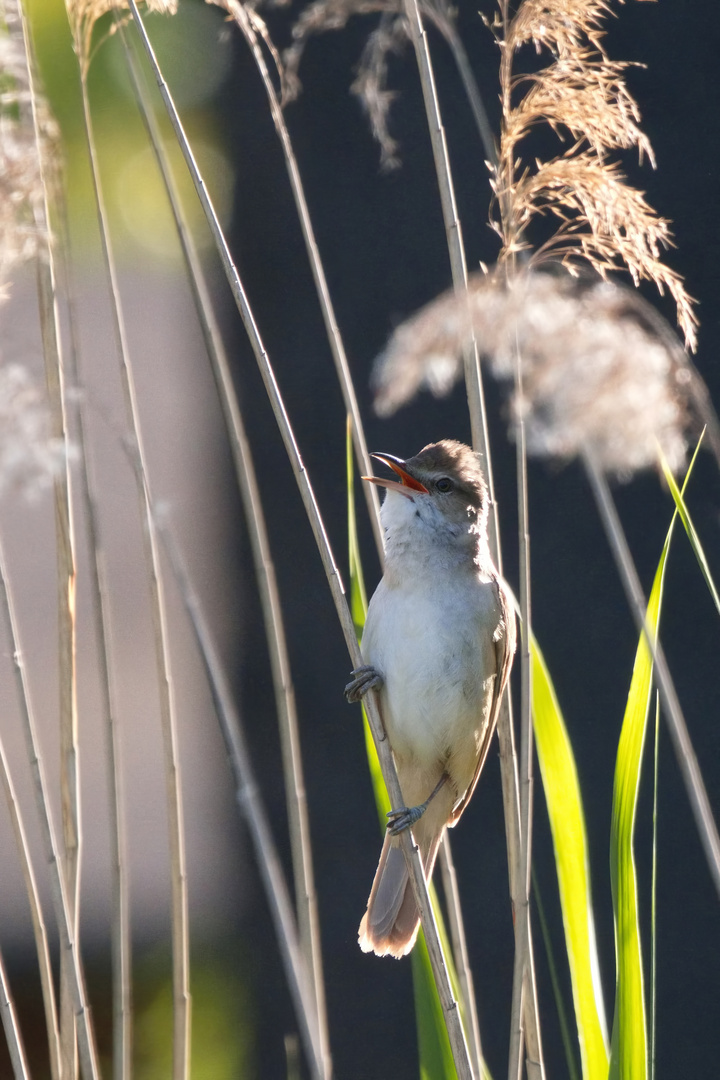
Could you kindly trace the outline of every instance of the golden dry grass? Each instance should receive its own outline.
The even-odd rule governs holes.
[[[502,0],[500,17],[491,25],[501,50],[502,120],[498,159],[492,182],[496,199],[493,223],[503,243],[498,261],[512,264],[519,253],[531,250],[530,226],[537,217],[554,218],[557,229],[531,256],[535,264],[548,258],[562,261],[571,271],[578,261],[591,266],[603,277],[611,270],[628,269],[635,284],[642,280],[652,281],[662,294],[666,289],[676,302],[678,322],[688,347],[695,350],[697,321],[691,299],[679,275],[662,261],[663,250],[673,245],[669,222],[658,216],[639,191],[630,185],[619,163],[608,158],[612,152],[637,148],[640,159],[654,160],[651,145],[639,127],[640,112],[624,80],[628,64],[609,60],[602,43],[604,20],[611,11],[605,0],[525,0],[511,18],[506,0]],[[528,159],[523,142],[538,125],[548,125],[566,145],[556,157],[547,160]],[[516,53],[529,44],[549,62],[537,72],[524,75],[514,73]]]

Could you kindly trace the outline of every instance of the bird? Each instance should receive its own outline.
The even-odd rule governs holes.
[[[369,604],[361,645],[364,664],[353,671],[344,693],[349,701],[359,701],[371,688],[378,693],[380,711],[396,768],[405,807],[391,811],[379,863],[358,938],[362,951],[399,958],[411,952],[419,930],[419,915],[398,836],[410,827],[429,882],[445,828],[456,825],[472,795],[486,758],[515,652],[515,619],[511,596],[493,564],[488,543],[488,491],[478,456],[462,442],[443,438],[406,460],[382,452],[370,455],[390,467],[398,478],[362,477],[387,490],[380,512],[386,543],[384,573]]]

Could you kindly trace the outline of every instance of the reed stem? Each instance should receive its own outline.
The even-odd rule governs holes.
[[[623,585],[631,612],[639,633],[644,634],[653,659],[653,671],[678,764],[714,885],[720,897],[720,839],[705,786],[683,713],[661,644],[655,641],[646,624],[647,606],[628,544],[606,479],[591,452],[587,450],[583,456],[584,466]]]
[[[299,490],[321,558],[353,667],[361,666],[363,661],[347,601],[309,478],[300,454],[271,365],[256,324],[240,278],[231,256],[205,185],[200,174],[173,101],[158,65],[135,0],[129,0],[130,8],[200,201],[218,249],[225,272],[251,344],[298,486]],[[453,996],[418,851],[407,831],[401,837],[401,847],[407,860],[410,878],[418,906],[460,1080],[470,1080],[472,1074],[465,1037],[457,1006]],[[365,702],[392,808],[403,806],[402,795],[375,696],[370,693]]]
[[[80,62],[83,113],[92,180],[106,274],[112,301],[113,330],[120,363],[127,415],[141,464],[141,473],[136,475],[141,516],[144,522],[143,537],[149,579],[160,705],[160,720],[163,739],[171,873],[171,927],[173,970],[173,1080],[188,1080],[190,1063],[189,926],[186,863],[180,768],[176,720],[170,671],[170,656],[164,595],[158,547],[150,512],[151,495],[133,373],[122,308],[119,285],[102,185],[87,86],[87,65]],[[76,42],[76,52],[82,57],[80,43]]]

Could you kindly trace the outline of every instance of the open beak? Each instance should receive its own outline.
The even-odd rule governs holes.
[[[412,499],[412,492],[429,493],[427,488],[421,483],[410,475],[404,468],[404,461],[392,455],[381,453],[371,453],[370,456],[383,462],[391,468],[400,478],[399,482],[395,480],[364,476],[363,480],[398,492],[407,497]]]

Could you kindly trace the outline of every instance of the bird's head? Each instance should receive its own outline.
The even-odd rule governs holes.
[[[453,440],[443,440],[428,445],[413,457],[405,460],[386,453],[372,453],[372,457],[386,464],[400,478],[362,477],[367,481],[385,488],[388,492],[382,511],[384,525],[402,528],[420,524],[440,537],[462,537],[471,534],[484,535],[486,528],[488,494],[487,487],[477,456],[470,447]]]

